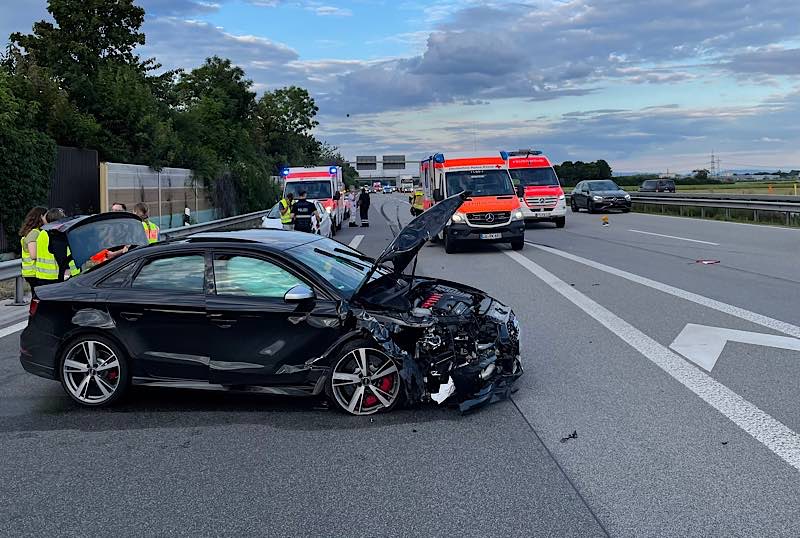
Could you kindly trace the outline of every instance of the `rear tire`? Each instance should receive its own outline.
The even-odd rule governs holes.
[[[99,335],[85,334],[74,339],[66,345],[59,359],[59,374],[62,387],[71,399],[82,406],[91,407],[101,407],[110,406],[121,399],[129,387],[130,381],[127,356],[117,344],[108,338]]]
[[[510,243],[512,250],[517,251],[522,250],[524,247],[524,238],[519,238],[521,239],[516,239],[511,241]]]
[[[554,220],[554,221],[557,228],[564,228],[565,226],[566,221],[565,217],[559,217]]]
[[[579,211],[577,204],[574,199],[571,202],[571,209],[573,213],[578,213]]]
[[[594,203],[592,200],[588,200],[590,201],[587,201],[587,212],[591,214],[593,214],[597,212],[595,208]]]

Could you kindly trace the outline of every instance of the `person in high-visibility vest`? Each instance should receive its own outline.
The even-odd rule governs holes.
[[[413,191],[413,195],[410,197],[411,209],[411,213],[414,217],[420,214],[424,211],[424,191],[418,188]]]
[[[280,216],[282,225],[285,230],[289,230],[293,229],[292,222],[293,217],[292,212],[293,199],[294,197],[292,192],[286,194],[284,198],[280,200]]]
[[[64,256],[58,256],[50,249],[50,238],[47,231],[41,230],[37,237],[37,248],[36,277],[39,281],[39,285],[49,284],[65,280],[80,273],[80,269],[75,264],[68,246],[66,248]],[[65,214],[62,208],[52,208],[46,213],[45,218],[46,222],[49,223],[65,218]]]
[[[21,275],[29,285],[33,294],[35,295],[35,289],[39,282],[36,276],[37,246],[37,240],[42,225],[46,223],[45,219],[45,215],[48,209],[44,207],[38,206],[31,209],[26,216],[19,231],[21,250],[22,270]]]
[[[134,213],[142,219],[145,232],[146,232],[149,244],[157,242],[159,237],[159,229],[157,225],[149,220],[149,207],[144,203],[139,202],[134,206]]]

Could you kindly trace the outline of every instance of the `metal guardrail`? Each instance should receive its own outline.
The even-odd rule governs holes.
[[[247,228],[256,223],[260,224],[262,218],[267,215],[269,209],[251,213],[203,223],[164,230],[160,230],[160,240],[170,240],[189,236],[197,233],[229,229],[231,230]],[[15,279],[15,293],[13,305],[25,305],[24,296],[23,279],[21,275],[21,260],[17,259],[5,262],[0,262],[0,282]]]
[[[632,202],[638,204],[659,206],[688,207],[700,208],[701,218],[705,218],[706,209],[725,209],[727,217],[730,217],[730,209],[752,211],[754,222],[759,222],[759,211],[765,211],[783,213],[787,226],[791,223],[792,215],[800,214],[800,196],[759,195],[717,194],[669,193],[630,193]]]

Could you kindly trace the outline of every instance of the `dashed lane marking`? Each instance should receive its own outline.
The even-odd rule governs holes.
[[[349,246],[354,249],[357,249],[364,237],[363,233],[358,235],[354,236],[352,240],[350,241]]]
[[[631,325],[601,305],[575,289],[520,253],[506,251],[507,255],[598,322],[734,423],[796,470],[800,471],[800,436],[795,432],[736,393],[652,338]]]
[[[708,245],[719,246],[719,243],[717,243],[706,241],[687,238],[657,233],[638,230],[633,229],[629,229],[628,231],[636,233],[667,238]]]

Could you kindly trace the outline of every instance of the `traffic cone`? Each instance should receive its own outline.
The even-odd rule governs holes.
[[[602,226],[609,226],[609,219],[607,215],[601,216]]]

